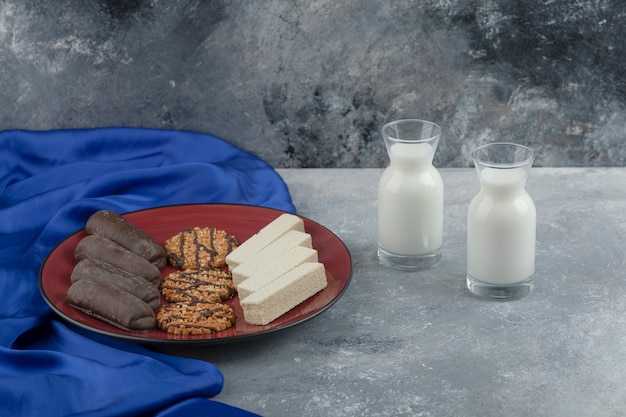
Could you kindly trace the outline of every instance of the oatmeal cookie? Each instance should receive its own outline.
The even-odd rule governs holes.
[[[190,269],[171,273],[162,280],[161,285],[161,293],[168,302],[187,302],[191,303],[200,302],[207,302],[218,303],[232,298],[236,292],[231,273],[227,271],[215,268],[203,268],[198,270]]]
[[[207,267],[221,267],[225,266],[225,259],[228,254],[238,247],[238,243],[236,238],[224,230],[213,228],[207,228],[194,227],[185,230],[173,236],[165,242],[165,249],[167,253],[168,262],[173,266],[180,269],[197,269]]]
[[[156,321],[159,328],[171,334],[187,336],[188,335],[195,335],[208,334],[221,331],[231,327],[236,323],[236,316],[233,309],[226,304],[218,303],[175,303],[163,306],[156,316]]]

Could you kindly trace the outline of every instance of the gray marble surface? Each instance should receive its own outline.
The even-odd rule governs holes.
[[[379,266],[376,255],[377,184],[381,169],[280,169],[300,214],[325,225],[345,242],[352,255],[353,277],[347,292],[332,308],[308,322],[261,339],[224,346],[164,349],[170,353],[214,362],[225,374],[225,387],[218,400],[267,416],[333,417],[434,416],[528,417],[589,416],[623,416],[626,412],[626,288],[624,279],[626,243],[626,168],[532,168],[527,188],[536,204],[538,214],[536,287],[530,296],[514,302],[495,302],[476,299],[465,290],[466,214],[469,202],[478,189],[478,179],[472,169],[441,169],[445,185],[444,257],[438,268],[418,273],[399,272]]]
[[[419,0],[371,0],[313,1],[291,0],[236,1],[218,0],[3,0],[0,4],[0,129],[48,129],[111,126],[128,126],[191,130],[214,134],[260,156],[275,167],[382,167],[388,162],[379,133],[384,123],[401,118],[424,118],[443,125],[444,137],[435,161],[441,167],[470,167],[469,152],[480,143],[501,140],[528,144],[538,151],[536,166],[625,166],[626,86],[623,63],[626,58],[626,13],[622,0]]]

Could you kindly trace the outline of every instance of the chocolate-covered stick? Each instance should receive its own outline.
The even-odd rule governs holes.
[[[146,303],[153,309],[159,306],[160,302],[160,292],[158,288],[143,278],[118,268],[103,261],[92,259],[84,259],[75,266],[70,277],[72,282],[76,282],[82,280],[90,280],[107,283],[115,286],[139,298]]]
[[[68,304],[74,308],[87,314],[124,330],[138,333],[152,330],[155,326],[155,316],[153,310],[143,301],[129,293],[111,284],[89,280],[79,280],[71,285],[66,296]]]
[[[100,260],[126,271],[144,278],[157,287],[160,283],[160,270],[146,259],[140,256],[107,238],[97,235],[88,235],[79,242],[75,250],[75,260],[80,261],[87,259],[93,259]]]
[[[166,254],[164,248],[153,239],[144,231],[123,217],[109,210],[100,210],[91,215],[88,220],[85,228],[88,234],[100,235],[109,239],[119,244],[129,250],[146,259],[161,269],[166,263]]]

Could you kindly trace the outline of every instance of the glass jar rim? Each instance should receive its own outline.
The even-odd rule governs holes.
[[[484,166],[494,168],[518,168],[532,163],[535,158],[535,152],[529,147],[520,144],[509,142],[493,142],[485,144],[476,147],[472,152],[472,158],[475,163],[479,163]],[[496,162],[480,157],[479,154],[487,149],[496,147],[500,148],[507,147],[515,149],[517,151],[523,151],[526,153],[525,157],[519,160],[513,160],[509,162]]]
[[[387,123],[382,127],[381,132],[386,137],[393,139],[393,141],[398,142],[414,143],[419,142],[428,142],[441,136],[442,132],[442,128],[437,124],[433,122],[421,119],[414,118],[412,119],[400,119]],[[401,125],[408,125],[411,124],[420,124],[432,128],[433,132],[427,137],[409,137],[399,138],[397,132],[397,128]],[[396,134],[391,133],[391,129],[396,129]]]

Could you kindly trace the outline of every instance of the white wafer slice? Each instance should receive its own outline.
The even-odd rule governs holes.
[[[288,213],[284,213],[268,224],[261,229],[254,235],[242,243],[226,257],[226,262],[230,269],[233,269],[250,257],[286,233],[291,230],[296,230],[304,232],[304,222],[300,217]]]
[[[273,260],[278,258],[296,246],[300,246],[312,248],[312,240],[309,234],[295,230],[290,230],[282,236],[250,257],[244,262],[233,269],[230,269],[234,284],[237,286],[256,272],[259,271],[261,265],[264,265]]]
[[[268,263],[261,269],[237,286],[236,287],[240,300],[243,300],[252,293],[266,285],[275,279],[305,262],[318,262],[318,252],[314,249],[298,246],[296,246],[275,260]]]
[[[250,324],[259,325],[266,325],[298,305],[326,287],[327,281],[324,264],[307,262],[284,274],[250,295],[241,302],[245,321]]]

